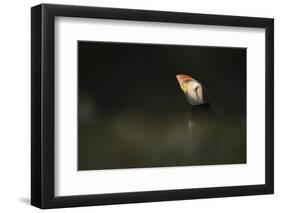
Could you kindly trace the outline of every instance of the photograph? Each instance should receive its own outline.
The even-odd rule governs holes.
[[[31,141],[30,175],[31,179],[30,204],[42,209],[154,202],[274,194],[274,18],[262,17],[250,12],[241,14],[209,11],[210,6],[206,7],[205,13],[171,10],[130,9],[123,7],[101,7],[97,6],[52,4],[45,3],[31,6],[31,80]],[[256,203],[252,197],[253,201],[247,203],[250,211]],[[247,6],[253,10],[252,5]]]
[[[78,58],[78,145],[78,170],[93,170],[189,166],[236,164],[246,164],[246,66],[247,48],[185,45],[90,41],[78,40],[77,44]]]

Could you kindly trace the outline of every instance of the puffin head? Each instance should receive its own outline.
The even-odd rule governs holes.
[[[208,103],[206,95],[206,92],[202,84],[198,81],[193,78],[189,75],[181,74],[177,74],[176,77],[183,92],[184,92],[188,102],[191,106],[194,106],[206,104]]]

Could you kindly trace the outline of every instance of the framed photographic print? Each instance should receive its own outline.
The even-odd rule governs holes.
[[[274,154],[273,150],[274,126],[274,20],[269,18],[261,18],[137,10],[43,4],[31,8],[32,81],[31,204],[40,208],[52,208],[190,199],[248,195],[271,194],[274,190]]]

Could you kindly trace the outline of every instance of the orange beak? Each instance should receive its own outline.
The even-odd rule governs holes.
[[[178,74],[177,76],[176,74],[176,77],[181,88],[183,92],[186,92],[188,88],[188,85],[185,80],[191,79],[193,78],[189,75],[182,74]]]
[[[193,78],[189,75],[181,74],[177,74],[179,75],[176,75],[177,80],[179,81],[189,79]]]

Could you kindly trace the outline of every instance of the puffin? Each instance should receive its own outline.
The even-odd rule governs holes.
[[[176,77],[180,87],[184,94],[188,104],[188,128],[189,132],[193,132],[198,130],[202,130],[202,128],[207,127],[213,124],[218,120],[218,115],[213,108],[210,100],[208,94],[206,87],[199,81],[187,74],[177,74]]]
[[[208,92],[206,87],[203,83],[189,75],[185,74],[177,74],[176,78],[179,84],[180,88],[184,94],[187,102],[186,106],[187,110],[187,131],[179,137],[184,137],[184,142],[187,146],[183,149],[184,155],[196,155],[193,159],[194,164],[206,165],[228,163],[235,163],[243,161],[246,162],[245,145],[242,145],[237,138],[241,138],[242,143],[246,135],[243,125],[240,120],[230,120],[224,115],[217,113],[217,107]],[[182,118],[182,122],[186,122],[186,118]]]

